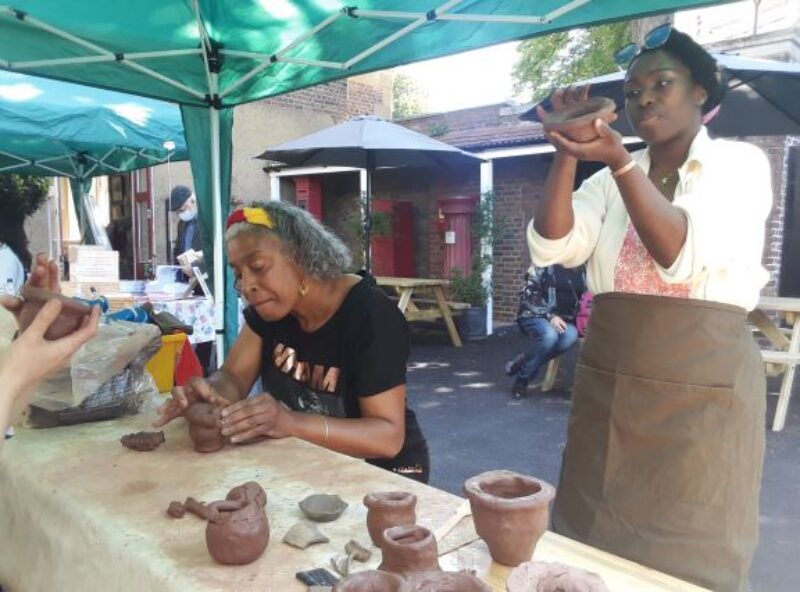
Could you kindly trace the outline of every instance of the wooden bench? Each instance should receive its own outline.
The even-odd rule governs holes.
[[[561,354],[548,362],[543,382],[540,388],[541,392],[550,392],[554,387],[560,365],[561,357],[565,354]],[[583,336],[578,338],[578,348],[582,347],[584,340]]]

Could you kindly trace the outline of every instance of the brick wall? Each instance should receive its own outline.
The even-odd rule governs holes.
[[[265,100],[262,104],[299,109],[305,109],[333,115],[336,119],[344,119],[347,115],[348,80],[344,79],[295,91]]]

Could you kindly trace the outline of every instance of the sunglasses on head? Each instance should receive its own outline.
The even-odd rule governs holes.
[[[622,66],[626,66],[643,51],[655,49],[664,45],[669,38],[672,31],[672,27],[671,23],[665,23],[654,28],[645,35],[643,42],[641,46],[635,43],[631,43],[623,47],[614,54],[614,60],[617,65]]]

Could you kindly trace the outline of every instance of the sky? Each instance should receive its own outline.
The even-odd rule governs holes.
[[[411,76],[427,94],[426,112],[433,113],[461,109],[505,101],[513,98],[511,71],[517,57],[516,48],[520,42],[512,42],[447,57],[421,62],[398,68],[397,71]]]

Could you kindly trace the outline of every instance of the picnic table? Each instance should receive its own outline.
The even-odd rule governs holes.
[[[442,318],[444,321],[454,347],[461,347],[462,343],[451,314],[451,309],[459,309],[469,306],[461,303],[449,303],[444,294],[444,288],[450,284],[447,280],[441,279],[407,278],[379,276],[376,280],[379,286],[392,288],[399,297],[398,307],[408,321],[431,320]],[[433,300],[429,299],[432,292]],[[424,298],[419,298],[421,292]],[[428,299],[424,297],[427,292]]]
[[[775,432],[783,429],[792,391],[796,366],[800,363],[800,298],[772,297],[761,297],[757,306],[749,315],[749,320],[769,341],[774,349],[761,349],[762,356],[770,369],[783,374],[779,397],[772,428]],[[783,328],[774,322],[770,314],[776,315],[777,319],[785,321],[788,328]]]
[[[124,434],[147,428],[152,416],[142,415],[97,423],[35,431],[23,429],[5,445],[0,470],[0,529],[7,544],[0,556],[0,582],[11,590],[106,590],[146,592],[203,591],[217,590],[302,592],[306,588],[294,577],[297,571],[330,566],[330,559],[352,538],[370,546],[374,557],[357,570],[374,568],[380,561],[380,551],[368,543],[362,496],[373,491],[410,491],[417,496],[418,523],[435,530],[457,513],[466,500],[295,438],[267,441],[245,446],[229,446],[213,454],[194,453],[182,419],[165,427],[166,442],[153,452],[135,452],[122,447],[117,440]],[[206,550],[204,522],[188,513],[183,519],[172,519],[164,512],[171,501],[193,496],[202,501],[222,499],[232,486],[255,480],[267,491],[267,509],[271,532],[269,545],[261,558],[246,566],[225,566],[214,563]],[[599,573],[611,590],[701,590],[685,582],[555,534],[547,532],[535,550],[536,559],[556,560]],[[484,542],[478,539],[469,516],[439,540],[440,561],[444,570],[472,569],[496,591],[503,591],[510,568],[492,563]],[[311,493],[337,493],[350,505],[337,521],[319,525],[331,541],[299,550],[280,541],[289,528],[303,517],[296,503]]]

